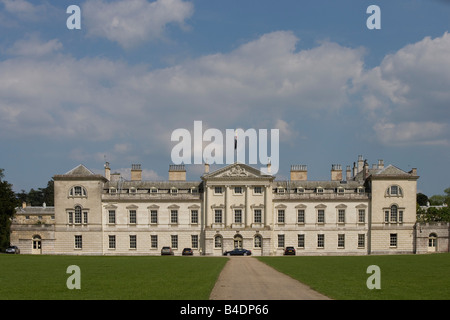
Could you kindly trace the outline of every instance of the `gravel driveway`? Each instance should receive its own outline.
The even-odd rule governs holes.
[[[326,300],[330,299],[296,280],[280,272],[252,257],[230,257],[230,258],[221,273],[210,295],[210,300]]]

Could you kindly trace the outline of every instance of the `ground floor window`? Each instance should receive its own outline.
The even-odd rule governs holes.
[[[158,236],[156,235],[151,235],[151,248],[153,249],[157,249],[158,247]]]
[[[298,234],[298,247],[301,248],[305,248],[305,235],[303,234]]]
[[[431,233],[429,236],[428,243],[428,247],[431,248],[436,248],[437,244],[437,235],[435,233]]]
[[[364,248],[365,246],[365,235],[363,234],[358,234],[358,248]]]
[[[114,235],[109,235],[109,249],[115,249],[116,247],[116,236]]]
[[[254,239],[254,247],[257,248],[261,248],[262,246],[262,237],[260,235],[256,235]]]
[[[178,235],[171,235],[171,244],[172,248],[176,249],[177,247],[178,249]]]
[[[130,235],[130,249],[136,249],[137,247],[137,236],[135,235]]]
[[[284,248],[285,244],[285,236],[283,235],[278,235],[278,247],[280,248]]]
[[[214,247],[217,248],[222,248],[222,237],[220,236],[215,236],[214,241]]]
[[[75,235],[75,249],[82,249],[82,236],[80,235]]]
[[[191,235],[191,245],[193,249],[197,249],[198,247],[198,235]]]
[[[397,247],[397,234],[392,234],[394,233],[390,234],[390,247]]]
[[[320,248],[324,248],[325,237],[324,234],[318,234],[317,237],[317,247]]]

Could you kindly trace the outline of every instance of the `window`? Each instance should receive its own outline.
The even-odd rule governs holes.
[[[403,192],[401,187],[397,185],[392,185],[387,189],[386,194],[388,196],[397,197],[401,197],[403,196]]]
[[[216,235],[218,236],[215,236],[214,240],[214,244],[215,248],[222,248],[222,237],[220,235]]]
[[[337,194],[342,195],[344,194],[344,188],[340,187],[338,188],[337,189]]]
[[[385,210],[385,223],[389,223],[389,211]]]
[[[390,247],[397,247],[397,234],[390,234]]]
[[[178,247],[178,235],[171,235],[171,247],[175,249],[179,248]]]
[[[305,189],[303,188],[297,188],[297,193],[300,194],[304,194],[305,193]]]
[[[116,189],[112,187],[109,189],[109,193],[112,194],[116,194]]]
[[[243,192],[243,191],[242,187],[239,186],[234,188],[234,193],[237,194],[242,194]]]
[[[214,194],[218,194],[216,195],[222,194],[223,190],[222,192],[222,187],[214,187]]]
[[[338,223],[345,223],[345,209],[339,209],[338,212]]]
[[[157,194],[158,193],[158,189],[153,187],[152,189],[151,187],[150,193],[153,194]]]
[[[238,209],[237,209],[233,212],[235,213],[234,216],[235,220],[234,222],[238,224],[238,223],[242,223],[242,210]]]
[[[284,248],[285,244],[285,235],[283,234],[284,235],[279,234],[278,237],[278,247],[280,248]]]
[[[279,187],[277,189],[277,193],[280,194],[284,194],[285,192],[285,188]]]
[[[153,249],[157,249],[158,247],[158,236],[156,235],[151,235],[151,248]]]
[[[285,210],[278,210],[278,223],[285,223]]]
[[[325,235],[323,234],[318,234],[317,237],[317,247],[320,248],[324,248],[325,239]]]
[[[391,206],[391,208],[390,215],[391,213],[390,220],[392,222],[397,222],[397,215],[398,209],[396,205],[392,205],[394,206]]]
[[[177,224],[178,222],[178,210],[171,210],[170,223],[173,224]]]
[[[256,235],[254,238],[254,247],[257,248],[261,248],[262,246],[262,237],[260,235]]]
[[[150,223],[153,224],[157,224],[158,222],[158,211],[156,210],[151,210],[150,213]]]
[[[323,188],[322,187],[318,187],[317,189],[316,187],[316,193],[319,194],[323,194],[324,192]]]
[[[215,210],[215,223],[222,223],[222,210],[218,209],[219,210]]]
[[[75,208],[75,224],[81,224],[82,220],[82,214],[81,207],[77,206]]]
[[[75,249],[82,249],[82,236],[80,235],[75,235]]]
[[[111,224],[115,224],[116,222],[116,214],[115,210],[109,210],[109,217],[108,222]]]
[[[364,248],[365,246],[365,234],[358,234],[358,248]]]
[[[305,248],[305,235],[303,234],[298,234],[298,247],[301,248]]]
[[[83,212],[83,223],[86,224],[88,223],[88,212],[84,211],[86,212]]]
[[[130,249],[136,249],[137,247],[137,236],[135,235],[131,235],[129,236],[130,242]]]
[[[317,215],[317,222],[321,224],[325,223],[325,211],[323,209],[319,209]]]
[[[115,249],[116,247],[116,236],[114,235],[109,235],[109,249]]]
[[[73,212],[68,212],[68,222],[69,224],[73,224]],[[29,217],[28,215],[26,219],[29,219]]]
[[[178,193],[178,189],[174,188],[170,188],[172,189],[170,191],[172,195],[177,195]]]
[[[86,189],[84,187],[80,186],[73,186],[69,191],[69,196],[74,197],[86,197],[87,195]]]
[[[255,186],[254,189],[254,194],[262,194],[262,187],[260,186]]]
[[[360,194],[364,194],[365,192],[365,188],[363,187],[358,187],[357,189],[357,193]]]
[[[345,246],[345,234],[338,234],[338,248],[344,248]]]
[[[254,212],[254,223],[261,223],[262,221],[262,211],[259,209],[255,209]]]
[[[198,247],[198,235],[191,235],[191,246],[193,249],[197,249]]]
[[[400,210],[398,212],[398,222],[401,223],[403,222],[403,212],[404,211]]]
[[[428,242],[428,247],[430,248],[434,248],[434,250],[437,246],[437,237],[436,233],[432,233],[429,235]]]
[[[136,224],[137,222],[136,214],[136,210],[130,210],[129,213],[129,223],[132,224]]]
[[[299,210],[298,211],[297,222],[300,223],[305,223],[305,210],[301,209]]]
[[[136,192],[136,188],[133,187],[129,189],[129,193],[132,194],[136,194],[137,190]]]
[[[198,210],[192,210],[191,213],[191,224],[198,224]]]
[[[365,223],[365,209],[359,209],[358,212],[358,222],[361,223]]]

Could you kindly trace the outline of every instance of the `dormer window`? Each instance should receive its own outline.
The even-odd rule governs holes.
[[[136,188],[133,187],[129,189],[129,193],[132,194],[136,194]]]
[[[278,187],[277,189],[277,193],[280,194],[284,194],[285,192],[285,188],[281,187]]]
[[[74,197],[86,197],[87,195],[86,189],[84,187],[80,186],[73,186],[69,191],[69,196]]]
[[[364,194],[365,192],[365,188],[363,187],[358,187],[357,189],[357,193],[360,194]]]
[[[344,188],[340,187],[338,187],[336,191],[338,192],[336,193],[341,195],[344,194]]]
[[[300,194],[304,194],[305,190],[304,188],[297,188],[297,193]]]
[[[317,189],[316,187],[316,193],[319,194],[323,194],[324,193],[324,189],[322,187],[318,187]]]
[[[173,195],[177,195],[178,193],[178,189],[174,187],[172,189],[171,187],[170,193]]]
[[[150,191],[151,193],[152,194],[157,194],[158,193],[158,189],[154,187],[153,188],[152,187]]]
[[[116,194],[116,188],[112,187],[109,189],[109,193],[112,194]]]

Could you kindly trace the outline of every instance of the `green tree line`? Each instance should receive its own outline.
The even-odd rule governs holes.
[[[450,222],[450,187],[444,190],[445,195],[435,195],[428,197],[421,193],[417,193],[417,221],[422,222]],[[420,208],[428,206],[429,205],[431,206],[426,208]],[[440,207],[434,207],[436,206],[442,206]]]
[[[44,202],[49,206],[54,206],[54,184],[53,180],[50,180],[45,188],[38,188],[37,190],[31,189],[28,193],[23,190],[19,193],[14,193],[12,186],[8,181],[4,180],[4,169],[0,169],[0,251],[4,251],[10,244],[10,233],[11,219],[15,213],[16,207],[21,206],[24,201],[29,205],[34,206],[42,206]]]

